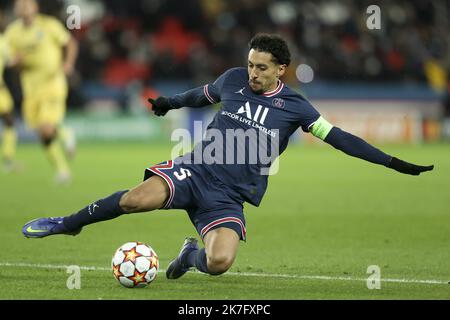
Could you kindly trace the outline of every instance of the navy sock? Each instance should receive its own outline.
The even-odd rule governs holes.
[[[93,203],[82,209],[76,213],[63,218],[63,223],[67,230],[72,231],[79,229],[86,225],[101,221],[109,220],[117,217],[125,213],[122,209],[119,204],[121,197],[129,190],[123,190],[115,193],[103,199],[101,199]]]
[[[207,267],[207,259],[206,255],[205,248],[200,249],[192,251],[186,258],[186,266],[189,267],[195,267],[200,271],[204,273],[209,273]]]

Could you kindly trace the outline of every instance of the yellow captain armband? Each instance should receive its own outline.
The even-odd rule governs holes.
[[[310,128],[310,132],[316,137],[322,140],[324,140],[330,131],[333,127],[333,125],[331,124],[321,116],[312,124],[312,127]]]

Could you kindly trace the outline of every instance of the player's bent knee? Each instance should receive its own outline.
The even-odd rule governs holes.
[[[56,136],[57,130],[55,126],[51,125],[43,125],[38,129],[40,137],[43,139],[52,139]]]
[[[39,129],[39,134],[41,141],[44,146],[49,146],[56,138],[56,129],[52,127],[48,126],[44,126],[40,128]]]
[[[10,128],[14,126],[14,116],[10,113],[6,113],[8,114],[3,114],[1,117],[4,125],[5,127]]]
[[[224,273],[230,269],[235,259],[239,242],[239,237],[235,231],[229,228],[219,227],[219,228],[211,230],[204,236],[204,240],[206,252],[208,273],[212,275],[218,275]]]
[[[214,255],[208,256],[207,254],[207,264],[208,270],[211,275],[219,275],[224,273],[230,269],[234,261],[234,257],[232,257],[225,255]]]

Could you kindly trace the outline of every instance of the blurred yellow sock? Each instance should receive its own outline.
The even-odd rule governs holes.
[[[58,129],[57,134],[57,136],[61,143],[64,144],[64,143],[67,139],[67,138],[70,133],[70,128],[68,128],[64,126],[60,126]]]
[[[2,138],[2,154],[4,158],[4,159],[11,160],[15,158],[17,142],[17,133],[15,129],[13,128],[6,127],[3,131]]]
[[[73,129],[69,127],[61,126],[58,130],[58,139],[62,145],[66,154],[69,159],[69,160],[73,160],[75,156],[76,148],[76,138],[75,133]]]
[[[58,140],[54,140],[46,149],[46,151],[50,160],[54,165],[55,166],[58,173],[58,174],[65,173],[69,173],[70,171],[67,161],[64,154],[60,143]]]

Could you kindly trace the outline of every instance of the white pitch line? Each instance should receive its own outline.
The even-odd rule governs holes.
[[[309,275],[298,275],[276,274],[252,273],[229,272],[226,274],[233,275],[251,276],[268,277],[288,278],[295,279],[307,279],[318,280],[351,281],[362,281],[366,282],[367,278],[338,277],[327,276]],[[380,281],[385,282],[403,283],[426,284],[448,284],[448,281],[440,280],[429,280],[407,279],[399,279],[381,278]]]
[[[19,263],[1,262],[0,261],[0,266],[3,267],[18,267],[33,268],[54,269],[66,269],[71,266],[74,266],[72,265],[63,265],[41,264]],[[111,271],[111,268],[100,267],[90,266],[77,266],[82,270],[103,271]]]
[[[342,281],[362,281],[366,282],[367,278],[338,277],[329,276],[307,275],[272,274],[264,273],[233,272],[228,272],[224,275],[253,277],[266,277],[277,278],[298,279],[319,280]],[[32,268],[55,269],[66,269],[72,265],[35,264],[27,263],[20,263],[0,262],[0,267],[25,267]],[[415,284],[436,284],[440,285],[445,284],[449,284],[449,281],[439,280],[430,280],[408,279],[400,279],[381,278],[380,282],[404,283]],[[81,270],[96,271],[111,271],[111,268],[91,266],[78,266]],[[166,271],[163,269],[159,269],[159,274]],[[199,271],[194,273],[201,274]]]

